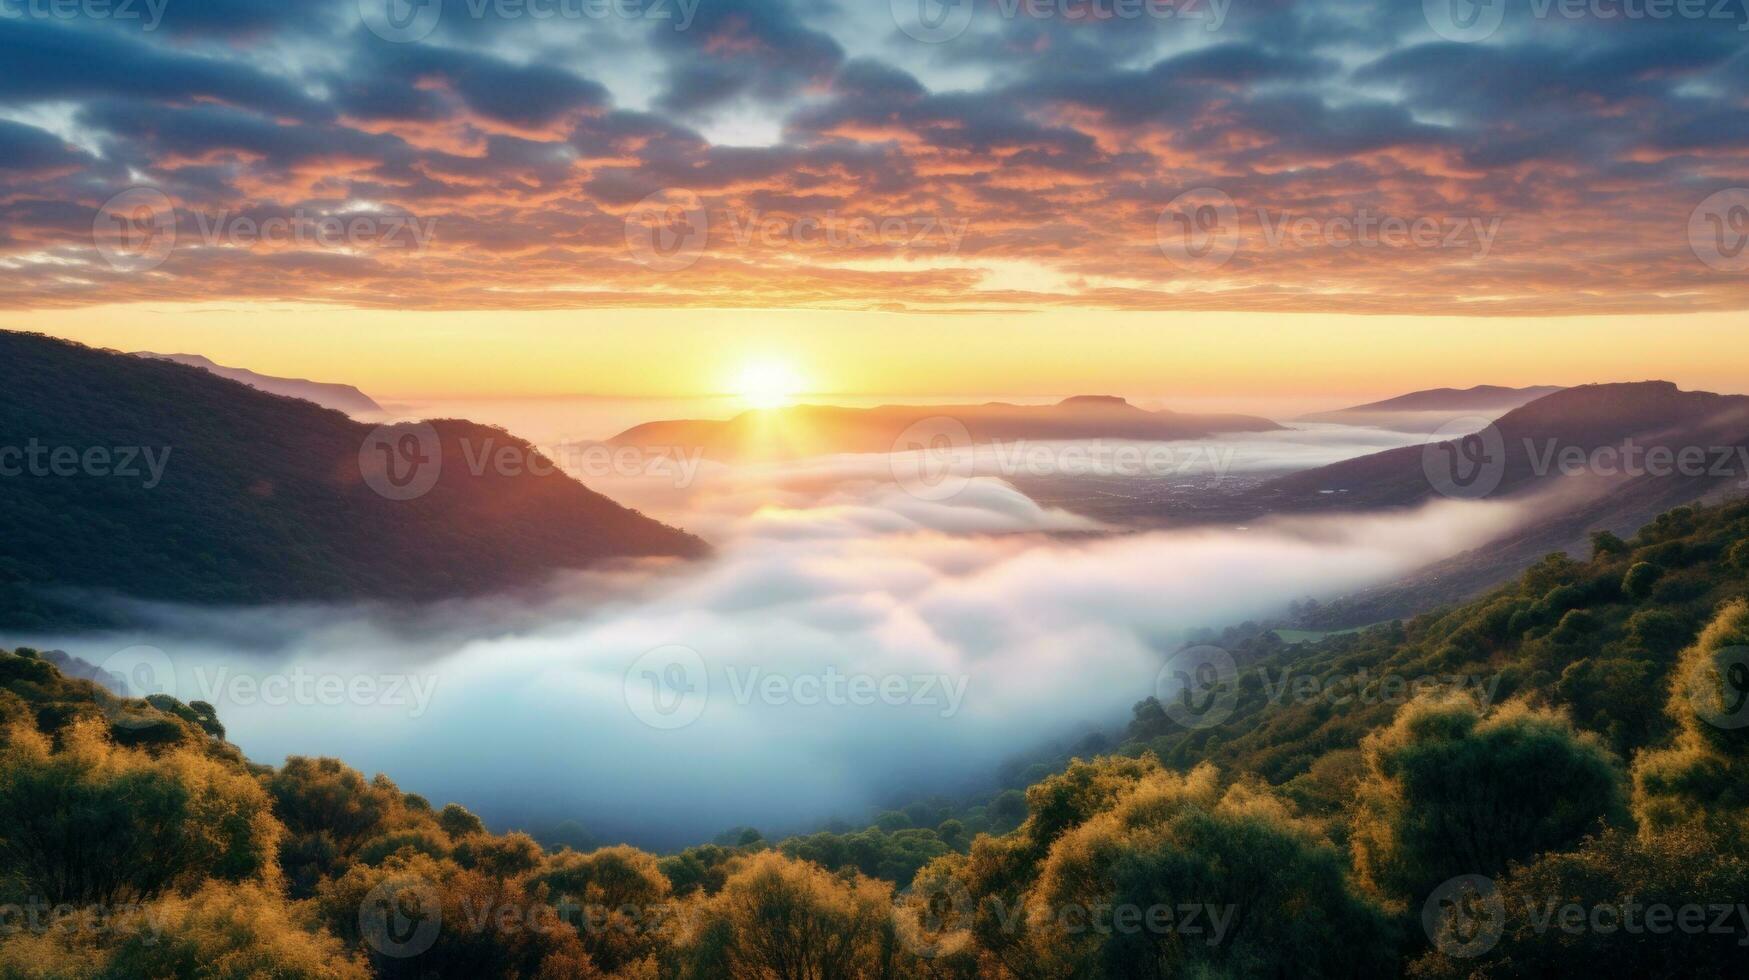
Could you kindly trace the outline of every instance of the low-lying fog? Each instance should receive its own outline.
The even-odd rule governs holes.
[[[220,613],[157,609],[163,628],[124,636],[4,637],[5,642],[58,648],[216,706],[234,741],[256,760],[276,764],[288,754],[333,755],[440,803],[458,800],[500,829],[579,820],[600,838],[668,848],[707,839],[736,824],[773,833],[809,828],[831,816],[862,822],[870,806],[912,793],[958,792],[986,785],[1004,758],[1088,725],[1114,731],[1154,686],[1163,657],[1187,631],[1274,613],[1307,594],[1328,598],[1475,546],[1516,522],[1510,505],[1443,501],[1408,514],[1267,521],[1248,527],[1097,535],[1096,522],[1039,506],[983,467],[949,499],[923,500],[900,486],[886,457],[846,457],[740,469],[705,463],[686,487],[663,479],[591,479],[603,492],[698,531],[718,546],[715,558],[688,566],[656,565],[576,574],[543,600],[459,603],[416,611],[289,608]],[[1302,467],[1399,444],[1414,437],[1333,428],[1250,438],[1226,466]]]

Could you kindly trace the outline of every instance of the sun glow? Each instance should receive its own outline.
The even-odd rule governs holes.
[[[790,405],[801,388],[801,378],[789,364],[779,361],[764,360],[749,363],[743,366],[735,380],[733,391],[747,405],[756,409],[774,409]]]

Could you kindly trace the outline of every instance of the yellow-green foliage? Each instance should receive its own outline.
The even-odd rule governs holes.
[[[644,960],[654,961],[667,943],[679,910],[672,899],[670,882],[662,874],[654,856],[634,848],[617,845],[585,854],[567,850],[552,856],[532,876],[529,884],[576,922],[584,949],[605,970],[614,971]]]
[[[359,956],[344,949],[338,940],[317,930],[273,888],[258,884],[228,885],[212,881],[190,897],[169,899],[149,909],[150,929],[133,933],[113,954],[102,976],[115,978],[154,977],[199,977],[214,980],[255,980],[269,976],[281,980],[365,980],[371,975]]]
[[[1449,956],[1431,949],[1411,965],[1410,975],[1424,978],[1673,977],[1720,980],[1743,975],[1743,926],[1737,911],[1749,890],[1749,861],[1731,843],[1690,827],[1652,836],[1613,831],[1587,840],[1573,851],[1547,854],[1530,864],[1518,866],[1499,883],[1501,927],[1498,943],[1474,956]],[[1676,927],[1682,916],[1690,916],[1687,927]],[[1722,924],[1720,910],[1730,910]]]
[[[1350,976],[1389,968],[1393,930],[1380,908],[1349,883],[1341,853],[1316,824],[1300,818],[1279,795],[1252,780],[1226,781],[1207,764],[1181,776],[1145,758],[1074,761],[1068,770],[1037,785],[1028,796],[1036,809],[1017,832],[1002,838],[980,837],[968,855],[940,859],[921,871],[900,919],[910,947],[929,950],[931,975],[1043,978],[1129,976]]]
[[[351,947],[368,951],[375,974],[384,977],[530,977],[560,969],[561,964],[588,964],[574,926],[560,919],[555,909],[524,888],[520,880],[499,878],[410,850],[376,865],[354,864],[339,876],[321,883],[315,901],[322,922]],[[411,924],[403,936],[386,930],[370,933],[366,927],[399,913]],[[428,942],[412,942],[419,924],[430,921],[433,929]],[[592,964],[584,975],[596,975]]]
[[[1491,875],[1505,870],[1508,862],[1573,845],[1586,834],[1626,819],[1621,775],[1615,758],[1596,736],[1576,731],[1563,715],[1513,702],[1486,713],[1465,695],[1425,696],[1402,707],[1392,725],[1368,736],[1361,745],[1367,772],[1359,783],[1351,839],[1355,866],[1362,879],[1382,896],[1418,905],[1435,886],[1463,874]]]
[[[1736,835],[1749,828],[1749,709],[1736,701],[1743,679],[1731,677],[1733,665],[1749,670],[1749,657],[1741,656],[1749,645],[1749,604],[1738,600],[1723,607],[1693,645],[1683,651],[1674,677],[1667,710],[1679,727],[1675,743],[1668,749],[1642,754],[1634,768],[1634,810],[1645,832],[1654,833],[1685,825],[1701,826]]]
[[[1117,975],[1349,976],[1387,969],[1392,953],[1382,910],[1356,894],[1346,879],[1341,853],[1312,825],[1297,819],[1273,793],[1247,782],[1222,786],[1217,771],[1205,765],[1184,776],[1158,770],[1139,778],[1118,803],[1064,834],[1052,847],[1026,905],[1029,938],[1046,975],[1084,977]]]
[[[37,896],[50,902],[115,904],[156,898],[172,890],[192,890],[208,879],[277,881],[276,849],[282,828],[271,816],[267,796],[253,777],[191,748],[179,747],[158,754],[114,745],[104,722],[87,718],[66,727],[56,747],[46,734],[15,724],[0,751],[0,867],[6,871],[5,890],[14,901]]]
[[[704,902],[683,936],[682,976],[699,980],[730,977],[748,980],[791,980],[795,978],[836,978],[840,980],[870,980],[890,976],[901,949],[893,917],[891,887],[858,875],[836,876],[817,866],[766,851],[748,858],[717,894]]]

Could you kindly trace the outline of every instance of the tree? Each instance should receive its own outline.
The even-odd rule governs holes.
[[[192,748],[178,747],[155,756],[143,750],[112,744],[106,724],[87,718],[66,728],[58,751],[41,732],[15,724],[0,751],[0,867],[8,872],[4,885],[14,898],[37,897],[56,903],[109,905],[153,899],[175,890],[193,890],[206,879],[278,881],[274,857],[282,830],[270,814],[268,797],[253,778]]]
[[[211,882],[191,897],[164,902],[146,912],[151,928],[130,931],[99,976],[103,980],[124,980],[142,977],[202,977],[217,980],[251,980],[270,976],[279,980],[368,980],[371,974],[359,957],[343,949],[333,936],[311,929],[276,891],[254,884],[229,886]]]
[[[770,851],[752,856],[701,909],[698,921],[691,926],[682,955],[682,977],[695,978],[735,977],[750,980],[871,980],[889,975],[892,960],[899,955],[889,886],[855,875],[840,878],[816,866]]]
[[[648,960],[652,965],[670,944],[675,909],[670,882],[663,875],[655,856],[628,846],[614,846],[585,854],[566,850],[550,856],[529,881],[529,886],[559,908],[564,919],[576,927],[584,949],[598,966],[607,971],[617,971],[631,963]]]
[[[1222,789],[1215,769],[1205,766],[1185,776],[1158,771],[1142,777],[1114,808],[1096,815],[1064,835],[1053,846],[1026,905],[1030,941],[1046,976],[1166,978],[1185,976],[1378,976],[1390,971],[1395,949],[1382,908],[1357,894],[1347,878],[1340,852],[1314,827],[1295,818],[1272,792],[1245,783]]]
[[[1593,734],[1576,732],[1564,716],[1511,702],[1487,716],[1468,696],[1421,697],[1402,708],[1391,726],[1369,735],[1361,744],[1367,772],[1359,784],[1351,837],[1355,864],[1363,879],[1382,895],[1418,905],[1441,882],[1465,874],[1496,875],[1509,863],[1574,844],[1602,823],[1626,822],[1622,777],[1612,753]]]
[[[464,807],[455,803],[449,803],[444,806],[437,816],[438,825],[451,837],[457,839],[472,834],[484,833],[486,829],[483,821]]]
[[[463,838],[454,848],[453,855],[457,863],[468,869],[481,871],[493,877],[508,878],[528,873],[541,866],[546,859],[545,852],[534,838],[525,833],[513,832],[502,836],[480,833]]]
[[[518,879],[501,879],[423,854],[409,853],[391,857],[378,867],[354,863],[340,876],[321,882],[314,903],[323,923],[352,947],[366,952],[377,978],[447,978],[566,976],[585,978],[601,976],[579,943],[576,932],[539,895],[526,890]]]
[[[1662,609],[1644,609],[1633,613],[1626,625],[1629,640],[1640,648],[1657,655],[1668,655],[1681,649],[1693,636],[1693,627],[1681,617]]]
[[[1728,843],[1691,828],[1645,838],[1616,830],[1586,841],[1574,852],[1550,854],[1515,870],[1499,884],[1501,927],[1498,942],[1475,957],[1457,958],[1432,949],[1411,966],[1410,975],[1429,978],[1536,978],[1560,976],[1677,976],[1699,980],[1722,980],[1742,974],[1742,934],[1735,929],[1713,930],[1719,909],[1736,910],[1749,890],[1749,862]],[[1678,918],[1698,911],[1703,928],[1678,927]]]
[[[1651,594],[1652,588],[1664,574],[1664,569],[1658,565],[1642,561],[1633,565],[1624,576],[1622,588],[1626,594],[1636,599],[1644,599]]]
[[[1749,603],[1739,600],[1726,604],[1679,659],[1666,711],[1679,727],[1674,746],[1642,755],[1634,768],[1634,803],[1636,815],[1648,831],[1660,831],[1686,825],[1709,827],[1726,834],[1738,834],[1749,827],[1749,696]]]
[[[1087,761],[1073,760],[1063,772],[1035,784],[1025,791],[1029,816],[1023,830],[1030,842],[1041,854],[1063,833],[1112,806],[1132,789],[1139,778],[1159,772],[1159,762],[1150,755],[1137,758],[1106,756]]]
[[[1594,557],[1599,557],[1623,554],[1628,550],[1625,542],[1618,535],[1606,530],[1592,532],[1591,539]]]

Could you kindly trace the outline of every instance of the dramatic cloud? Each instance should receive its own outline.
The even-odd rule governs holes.
[[[993,311],[1061,306],[1152,309],[1520,314],[1742,309],[1749,294],[1739,252],[1749,229],[1728,190],[1749,186],[1749,23],[1744,4],[1506,4],[1499,24],[1442,18],[1440,3],[1182,0],[1172,3],[981,1],[918,5],[814,4],[791,0],[453,0],[405,6],[405,21],[354,0],[286,4],[231,0],[201,4],[21,5],[0,23],[0,306],[19,308],[169,300],[307,300],[376,308],[793,307]],[[278,214],[308,225],[363,215],[414,215],[433,229],[415,248],[370,234],[265,243],[229,223],[247,214]],[[163,192],[169,214],[108,203],[137,185]]]

